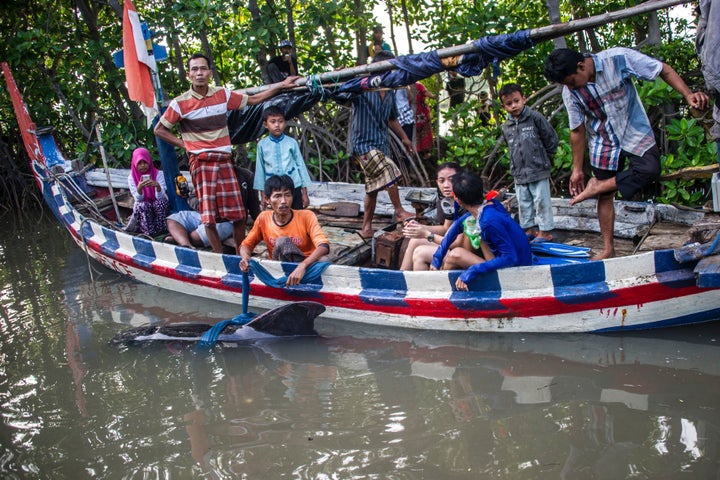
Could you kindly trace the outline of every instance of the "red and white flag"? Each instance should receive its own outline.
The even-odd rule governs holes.
[[[148,128],[150,127],[154,118],[159,112],[150,71],[158,72],[154,56],[148,54],[148,49],[142,31],[140,19],[131,0],[124,0],[123,27],[123,57],[128,92],[131,100],[140,102],[147,119]]]

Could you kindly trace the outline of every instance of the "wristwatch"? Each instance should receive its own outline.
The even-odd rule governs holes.
[[[429,242],[434,243],[434,238],[435,234],[432,232],[430,232],[426,237]]]

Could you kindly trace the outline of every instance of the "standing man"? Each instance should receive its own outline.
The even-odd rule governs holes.
[[[412,153],[412,143],[400,125],[394,91],[371,91],[355,96],[352,100],[354,108],[354,116],[350,133],[350,141],[351,155],[355,155],[365,175],[365,190],[363,223],[360,235],[365,238],[373,237],[372,221],[376,207],[378,191],[386,189],[394,208],[395,220],[402,221],[414,215],[402,208],[397,183],[402,175],[390,156],[390,145],[388,135],[388,127],[401,139],[403,146]],[[382,50],[375,55],[373,62],[383,61],[395,57],[390,51]]]
[[[545,75],[549,80],[563,85],[563,100],[568,113],[573,161],[573,169],[570,182],[571,205],[597,196],[597,209],[604,249],[594,259],[614,258],[614,195],[618,190],[624,198],[630,198],[641,189],[660,177],[660,155],[649,120],[631,78],[653,80],[659,76],[682,95],[690,106],[703,110],[709,105],[709,98],[703,93],[693,93],[673,68],[658,60],[631,49],[618,47],[593,54],[584,54],[568,49],[555,49],[546,60]],[[587,145],[586,133],[590,144],[590,162],[594,176],[586,184],[583,169],[584,152]],[[630,165],[624,170],[626,160]]]
[[[233,222],[233,236],[238,252],[245,235],[245,223],[246,215],[237,178],[233,169],[232,150],[226,115],[229,110],[239,110],[246,106],[259,104],[283,90],[292,87],[297,77],[287,77],[282,83],[274,84],[264,91],[250,96],[228,89],[209,85],[212,75],[210,61],[204,54],[195,53],[188,61],[188,77],[191,83],[190,90],[173,99],[155,127],[155,135],[173,146],[184,149],[188,152],[190,172],[199,202],[199,209],[212,250],[217,253],[222,253],[222,245],[215,224],[224,220]],[[175,125],[179,125],[180,139],[171,130]]]

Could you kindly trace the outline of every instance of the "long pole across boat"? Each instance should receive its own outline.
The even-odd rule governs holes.
[[[536,43],[548,40],[631,17],[682,4],[688,3],[688,0],[650,0],[635,6],[589,17],[532,29],[529,33],[529,37]],[[357,77],[381,73],[396,69],[395,65],[391,61],[387,60],[324,73],[308,77],[301,77],[296,82],[298,86],[306,86],[310,83],[326,84],[346,80]],[[438,57],[442,59],[476,52],[480,49],[473,43],[469,43],[436,50]],[[268,89],[270,85],[263,85],[245,90],[249,94],[254,94]]]

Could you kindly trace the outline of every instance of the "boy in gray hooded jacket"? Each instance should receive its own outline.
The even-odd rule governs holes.
[[[526,233],[537,241],[552,240],[551,232],[554,227],[549,180],[552,159],[558,147],[558,136],[548,120],[541,114],[525,106],[526,99],[519,84],[511,83],[503,86],[498,93],[503,107],[508,113],[508,118],[502,126],[503,134],[509,149],[512,174],[514,178],[519,212],[519,223]]]

